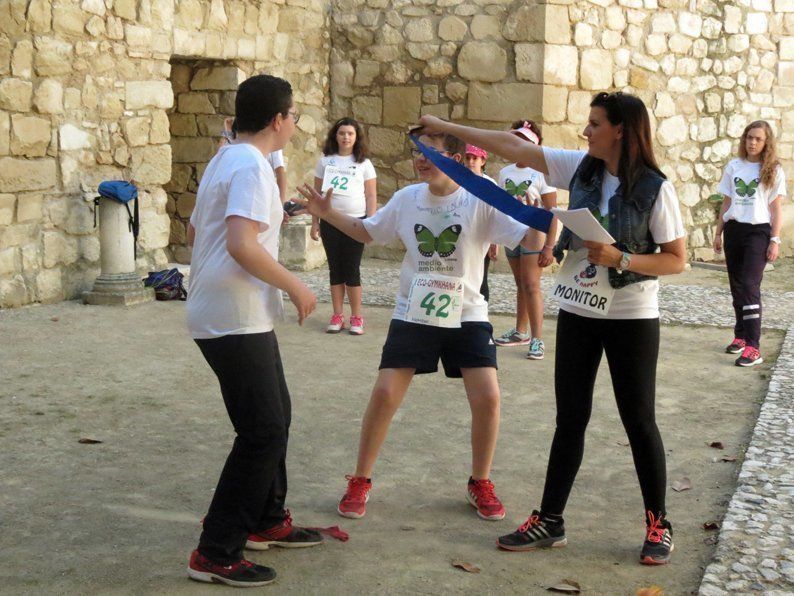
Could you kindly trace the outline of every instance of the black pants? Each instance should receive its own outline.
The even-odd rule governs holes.
[[[320,228],[322,243],[326,253],[329,269],[330,285],[344,284],[348,286],[355,287],[361,285],[360,266],[364,248],[364,244],[359,242],[348,236],[327,222],[320,220]]]
[[[760,287],[767,260],[766,255],[770,240],[771,232],[771,224],[750,224],[729,220],[724,227],[724,247],[730,287],[732,295],[736,321],[734,329],[735,338],[745,339],[747,346],[758,348],[760,344],[762,308]]]
[[[215,562],[226,565],[240,560],[248,534],[274,527],[286,517],[284,506],[287,491],[286,454],[291,414],[291,402],[284,376],[275,332],[233,335],[195,341],[218,378],[225,406],[237,436],[222,472],[209,509],[203,523],[203,530],[199,543],[199,551]]]
[[[545,513],[562,514],[582,460],[586,428],[591,415],[594,385],[602,353],[606,353],[619,413],[629,440],[646,510],[665,513],[666,466],[664,448],[655,420],[655,382],[659,343],[659,319],[605,320],[584,317],[560,310],[557,326],[555,358],[555,387],[557,408],[556,429],[552,445],[541,507]]]

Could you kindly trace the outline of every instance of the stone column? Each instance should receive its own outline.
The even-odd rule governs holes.
[[[134,250],[134,239],[129,223],[129,215],[125,205],[111,199],[101,199],[97,209],[99,210],[101,274],[96,279],[92,290],[83,294],[84,303],[96,305],[131,305],[150,301],[154,299],[154,289],[144,287],[140,278],[136,272]]]
[[[289,269],[305,271],[316,268],[324,264],[326,260],[325,253],[321,243],[310,239],[311,217],[307,215],[292,217],[286,225],[282,227],[281,232],[279,255],[280,262]]]

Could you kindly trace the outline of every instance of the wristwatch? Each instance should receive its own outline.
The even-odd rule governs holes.
[[[781,238],[778,236],[772,236],[774,237],[770,237],[770,241],[775,243],[779,245],[781,244]]]
[[[624,270],[628,269],[630,265],[632,256],[631,253],[623,252],[619,264],[617,268],[618,273],[622,274]]]

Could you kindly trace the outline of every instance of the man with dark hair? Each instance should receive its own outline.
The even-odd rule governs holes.
[[[275,570],[244,560],[243,549],[265,550],[272,546],[303,547],[322,543],[319,532],[293,526],[289,512],[284,507],[287,489],[286,456],[291,407],[273,324],[284,317],[281,290],[286,291],[298,313],[299,324],[315,310],[316,296],[293,274],[278,263],[278,240],[283,211],[273,171],[265,159],[270,152],[283,148],[294,133],[298,115],[293,106],[290,83],[275,77],[259,74],[240,84],[236,101],[237,136],[234,142],[220,148],[203,173],[190,226],[194,244],[187,312],[188,330],[219,380],[222,396],[236,435],[204,523],[198,547],[191,556],[187,575],[197,581],[222,583],[240,587],[262,586],[275,580]]]

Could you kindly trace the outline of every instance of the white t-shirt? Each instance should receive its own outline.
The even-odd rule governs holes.
[[[284,167],[283,150],[277,150],[268,154],[267,159],[274,172],[278,167]]]
[[[718,188],[719,192],[730,199],[730,206],[723,216],[725,222],[732,219],[742,223],[755,224],[771,223],[771,216],[769,206],[778,196],[785,196],[786,192],[785,176],[781,167],[777,166],[775,182],[773,186],[769,188],[760,183],[761,164],[737,158],[728,163]]]
[[[524,225],[496,210],[462,188],[446,196],[431,195],[427,184],[420,183],[398,190],[384,207],[362,223],[376,244],[387,244],[399,238],[407,249],[400,272],[400,285],[392,318],[404,320],[408,306],[408,298],[413,278],[418,273],[430,273],[463,279],[463,303],[461,321],[488,321],[488,306],[480,292],[483,274],[483,259],[491,243],[514,246],[520,243],[528,228]],[[442,251],[446,256],[440,256],[438,241],[428,243],[426,239],[430,234],[438,240],[443,232],[446,238],[446,246]],[[420,240],[420,233],[426,238]]]
[[[524,168],[519,167],[515,164],[511,164],[501,169],[499,173],[499,180],[498,185],[507,191],[511,196],[515,197],[525,204],[536,199],[540,200],[542,195],[556,192],[556,188],[548,185],[542,173],[528,167]]]
[[[332,207],[339,212],[355,217],[363,217],[366,213],[366,199],[363,189],[363,182],[376,178],[376,171],[370,160],[365,158],[362,162],[356,162],[354,156],[329,155],[320,157],[315,170],[315,178],[324,179],[327,166],[334,166],[351,170],[356,177],[361,176],[360,191],[350,195],[345,195],[335,192],[332,197]]]
[[[186,308],[188,329],[194,339],[206,339],[235,334],[249,334],[272,331],[275,321],[283,318],[283,305],[281,292],[245,271],[231,256],[226,248],[227,234],[226,218],[235,215],[259,222],[258,241],[274,258],[278,259],[279,235],[283,211],[273,171],[260,151],[247,142],[223,146],[208,164],[198,189],[195,208],[190,220],[196,231],[195,242],[192,255],[190,284]]]
[[[592,318],[621,319],[659,318],[658,299],[659,280],[647,280],[628,285],[615,291],[609,312],[602,315],[570,305],[561,305],[561,309],[579,315]],[[651,211],[649,226],[654,243],[661,244],[685,237],[685,233],[676,192],[670,181],[664,181],[660,189]],[[559,188],[569,188],[571,180],[586,152],[572,150],[552,149],[544,147],[543,152],[549,171],[547,178],[550,184]],[[604,170],[601,199],[599,207],[602,216],[607,216],[609,208],[609,201],[619,186],[619,179]]]

